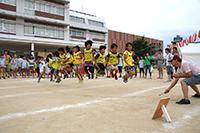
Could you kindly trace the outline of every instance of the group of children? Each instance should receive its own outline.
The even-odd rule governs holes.
[[[57,83],[61,82],[61,78],[66,78],[76,76],[81,83],[83,79],[83,73],[85,73],[89,80],[100,77],[98,76],[103,76],[107,73],[107,77],[113,78],[117,81],[119,72],[118,67],[120,58],[123,58],[123,63],[124,69],[126,73],[123,77],[123,82],[127,82],[129,78],[132,78],[135,73],[136,69],[132,56],[133,58],[132,43],[126,43],[126,49],[122,56],[117,51],[118,46],[114,42],[111,46],[110,50],[108,54],[106,54],[106,46],[103,45],[99,47],[98,52],[92,48],[93,41],[89,40],[85,42],[85,47],[82,51],[79,46],[76,46],[71,49],[68,46],[64,48],[60,48],[56,51],[50,54],[46,58],[42,57],[38,57],[36,61],[32,56],[27,58],[20,56],[18,59],[15,53],[12,57],[8,54],[8,50],[4,52],[0,59],[0,78],[6,78],[12,76],[16,78],[19,75],[23,77],[30,76],[30,75],[34,76],[37,72],[38,82],[39,83],[41,79],[47,75],[50,76],[50,81],[56,80],[56,84]],[[121,75],[121,69],[120,71],[120,77]]]

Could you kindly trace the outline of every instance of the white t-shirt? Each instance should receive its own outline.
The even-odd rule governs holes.
[[[187,61],[183,61],[182,64],[181,68],[178,69],[178,73],[183,73],[192,72],[193,76],[194,75],[200,74],[200,67],[199,67],[196,65],[192,63]]]
[[[139,68],[144,68],[144,60],[140,60],[139,63]]]
[[[169,54],[166,54],[165,58],[166,62],[166,66],[172,66],[171,62],[168,61],[171,61],[173,59],[173,55],[171,53],[167,53]]]
[[[0,58],[0,67],[5,67],[5,59],[4,58]]]

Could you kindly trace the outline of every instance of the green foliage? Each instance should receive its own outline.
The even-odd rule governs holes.
[[[148,44],[149,46],[148,42],[144,40],[144,37],[141,38],[134,41],[133,41],[132,45],[133,43],[133,50],[135,51],[136,55],[141,56],[145,55],[144,54],[150,50]]]

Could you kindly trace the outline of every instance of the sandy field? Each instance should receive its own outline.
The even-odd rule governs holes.
[[[44,79],[38,84],[36,79],[14,79],[0,80],[0,133],[170,133],[200,133],[200,99],[190,98],[192,105],[178,105],[174,103],[182,98],[182,94],[179,84],[170,92],[170,102],[167,108],[170,114],[173,123],[166,123],[163,117],[156,120],[152,120],[152,116],[160,99],[158,95],[160,93],[170,84],[168,83],[164,83],[165,80],[157,80],[154,73],[153,79],[146,79],[134,78],[127,83],[123,83],[121,78],[117,81],[113,79],[101,78],[93,80],[86,80],[82,83],[78,83],[77,79],[65,79],[60,84],[50,83],[48,79]],[[190,96],[194,93],[190,90]]]

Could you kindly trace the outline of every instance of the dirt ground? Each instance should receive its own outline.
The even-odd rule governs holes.
[[[86,80],[82,83],[78,83],[77,79],[68,79],[64,80],[59,84],[53,83],[46,79],[41,80],[41,83],[37,84],[37,79],[14,79],[0,80],[0,133],[169,133],[200,133],[200,99],[191,98],[192,105],[178,105],[174,103],[182,98],[182,94],[179,84],[174,88],[170,94],[170,102],[167,108],[170,114],[173,123],[166,123],[163,118],[155,120],[151,119],[160,98],[157,94],[161,93],[170,83],[164,83],[165,80],[159,80],[154,77],[151,79],[146,79],[134,78],[127,83],[123,83],[121,78],[117,81],[113,79],[101,78],[93,80]],[[190,90],[190,96],[194,93]]]

